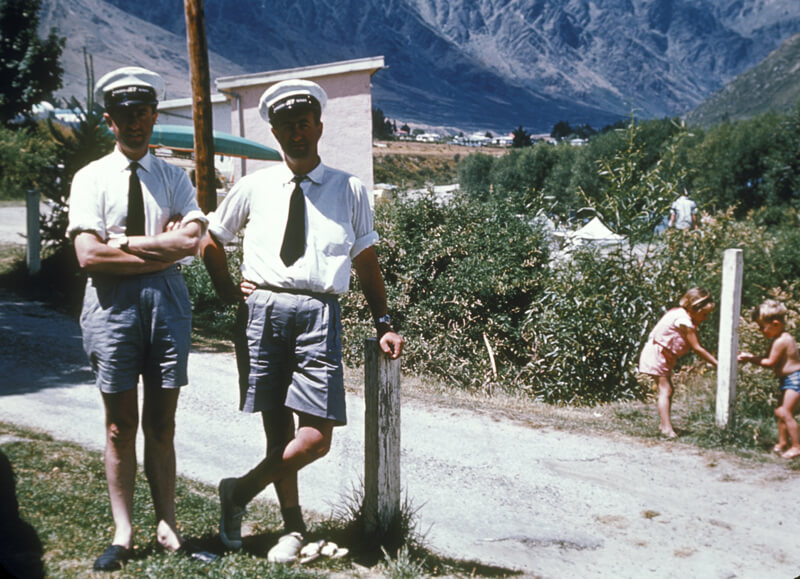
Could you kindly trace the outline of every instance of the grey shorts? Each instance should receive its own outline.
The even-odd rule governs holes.
[[[83,344],[96,378],[96,384],[103,393],[119,393],[136,387],[140,374],[146,387],[176,388],[188,384],[187,366],[191,335],[191,305],[189,295],[182,275],[174,267],[162,272],[137,276],[91,276],[87,281],[80,321],[83,337]]]
[[[236,334],[236,350],[240,388],[240,410],[247,412],[263,412],[285,407],[298,412],[332,420],[338,425],[346,425],[346,413],[341,350],[341,314],[337,296],[318,294],[310,295],[264,290],[259,289],[253,292],[239,309]]]

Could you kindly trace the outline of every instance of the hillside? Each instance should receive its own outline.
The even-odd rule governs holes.
[[[788,40],[761,63],[739,76],[696,108],[686,115],[687,122],[702,126],[710,126],[725,120],[747,119],[766,112],[787,112],[800,103],[800,33]]]
[[[286,3],[220,0],[204,0],[213,77],[278,69],[382,55],[388,67],[373,76],[374,103],[394,120],[428,126],[506,132],[522,124],[529,132],[547,132],[560,120],[599,127],[629,115],[632,109],[644,118],[681,115],[748,68],[760,62],[784,40],[800,31],[800,3],[795,0],[525,0],[509,3],[485,0],[306,0]],[[101,71],[113,64],[134,61],[166,72],[171,96],[188,96],[188,67],[185,60],[185,17],[182,3],[143,0],[133,3],[122,0],[42,0],[48,16],[42,26],[56,26],[68,39],[68,87],[75,78],[83,79],[82,49],[85,45],[96,58],[95,70]]]
[[[86,100],[86,72],[83,56],[84,48],[92,58],[95,78],[99,79],[103,74],[118,67],[137,64],[157,70],[166,80],[166,98],[186,97],[191,94],[187,44],[185,36],[172,34],[157,25],[138,18],[102,0],[43,0],[40,18],[40,32],[55,27],[60,35],[66,38],[66,46],[62,54],[62,64],[64,68],[63,89],[57,94],[66,99],[76,97],[82,104]],[[214,53],[208,55],[212,79],[217,76],[245,73],[243,68]]]

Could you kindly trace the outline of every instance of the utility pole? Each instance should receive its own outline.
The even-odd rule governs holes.
[[[216,209],[216,189],[215,182],[212,113],[210,97],[210,79],[203,0],[184,0],[186,19],[188,51],[190,64],[194,128],[195,175],[198,203],[201,209],[207,213]]]

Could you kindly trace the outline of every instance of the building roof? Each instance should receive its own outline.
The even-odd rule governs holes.
[[[184,97],[186,98],[181,98],[165,100],[158,103],[158,110],[168,110],[176,108],[191,107],[193,104],[193,97]],[[228,101],[229,97],[221,93],[214,93],[210,95],[211,104]]]
[[[319,65],[278,70],[265,72],[217,78],[215,82],[218,91],[222,91],[250,86],[255,86],[273,83],[291,79],[310,79],[318,77],[355,72],[368,71],[370,75],[385,67],[383,56],[335,62]]]

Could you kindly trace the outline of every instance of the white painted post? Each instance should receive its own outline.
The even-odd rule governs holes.
[[[40,258],[41,240],[39,224],[40,213],[39,204],[39,194],[37,190],[29,190],[27,194],[26,203],[26,226],[27,240],[26,263],[29,274],[34,275],[40,272]]]
[[[368,535],[384,536],[392,522],[399,513],[401,488],[400,479],[400,360],[387,357],[380,349],[378,342],[375,338],[365,339],[365,489],[364,506],[365,528]]]
[[[722,285],[720,305],[720,321],[718,355],[717,390],[716,405],[716,425],[721,428],[726,428],[735,422],[735,402],[736,394],[738,339],[738,322],[740,317],[743,256],[741,249],[729,249],[724,252],[722,276]]]

